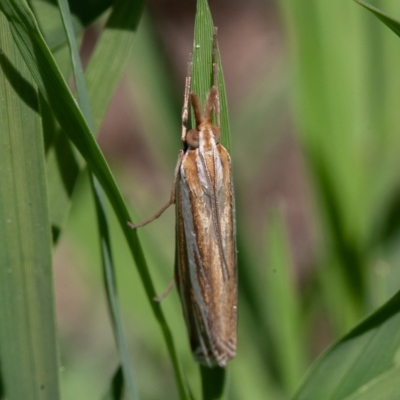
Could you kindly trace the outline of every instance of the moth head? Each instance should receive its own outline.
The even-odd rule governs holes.
[[[215,141],[215,143],[219,143],[220,139],[220,128],[215,125],[210,125],[204,129],[200,129],[203,133],[202,139],[206,141],[207,142],[211,141],[210,140],[212,136],[213,137]],[[185,140],[186,144],[189,148],[196,149],[200,146],[199,140],[200,134],[198,130],[194,129],[193,129],[187,132]]]
[[[193,149],[197,149],[200,145],[199,141],[200,135],[205,146],[211,146],[211,138],[215,139],[215,143],[219,143],[220,139],[220,130],[218,126],[212,124],[212,116],[217,99],[217,90],[214,85],[207,96],[204,114],[202,114],[199,100],[196,94],[192,92],[189,94],[190,98],[190,102],[192,106],[196,123],[196,128],[191,130],[186,133],[185,142],[186,146]]]
[[[199,146],[199,133],[196,129],[192,129],[186,133],[186,139],[185,137],[186,144],[188,147],[193,148],[198,148]]]

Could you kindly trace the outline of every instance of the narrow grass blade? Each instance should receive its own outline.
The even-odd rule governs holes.
[[[0,12],[0,100],[0,169],[1,173],[0,188],[0,280],[0,352],[2,381],[5,397],[9,400],[31,399],[56,400],[60,398],[59,379],[59,364],[56,338],[50,226],[49,222],[44,160],[44,147],[38,110],[38,97],[32,78],[15,44],[5,17]]]
[[[54,52],[65,46],[67,41],[65,30],[63,26],[59,8],[56,1],[34,0],[29,3],[48,46]],[[76,35],[83,33],[84,27],[83,23],[80,21],[79,16],[73,15],[73,28]],[[91,10],[92,10],[92,7],[87,7]]]
[[[127,223],[130,219],[126,206],[106,162],[97,144],[94,140],[83,116],[76,104],[42,37],[32,14],[26,4],[15,0],[5,0],[0,3],[0,8],[8,19],[14,39],[43,96],[51,107],[61,127],[78,149],[103,187],[116,214],[136,264],[152,309],[163,333],[171,359],[173,363],[179,391],[181,398],[188,398],[180,369],[172,336],[163,313],[159,304],[152,301],[155,291],[136,232],[127,227]]]
[[[306,362],[304,351],[306,341],[303,336],[301,326],[301,319],[300,298],[297,293],[287,235],[282,214],[278,210],[274,210],[268,219],[267,246],[267,284],[263,285],[265,290],[265,304],[267,313],[268,328],[271,333],[272,344],[271,349],[271,355],[274,359],[274,364],[278,367],[279,378],[283,387],[288,395],[293,393],[304,373]]]
[[[103,396],[102,400],[123,400],[124,384],[122,369],[121,367],[118,367],[112,379],[112,382],[110,387],[106,394]]]
[[[108,223],[106,213],[106,206],[103,192],[98,182],[95,178],[91,177],[92,190],[94,195],[97,216],[99,227],[101,249],[104,279],[107,295],[108,306],[110,310],[115,338],[121,364],[122,375],[121,379],[122,381],[121,386],[126,387],[126,398],[134,400],[139,398],[136,387],[134,383],[129,354],[128,347],[126,343],[121,316],[119,308],[116,286],[114,263],[112,257],[111,246]],[[112,385],[114,388],[114,381]]]
[[[370,11],[390,29],[398,36],[400,37],[400,21],[392,17],[378,9],[367,3],[361,0],[356,0],[354,1],[364,7]]]
[[[119,0],[69,0],[71,14],[78,16],[83,25],[88,26],[95,19],[112,6],[116,5]]]
[[[369,383],[360,388],[355,394],[347,397],[343,400],[391,400],[395,399],[399,396],[400,390],[400,382],[399,377],[400,371],[400,367],[397,366],[380,375]]]
[[[72,65],[73,76],[74,76],[80,109],[81,109],[90,130],[93,131],[93,125],[90,106],[84,76],[83,69],[80,58],[77,42],[75,37],[75,33],[73,28],[71,16],[69,8],[68,1],[62,0],[58,0],[58,3],[67,39],[67,43],[69,47]]]
[[[90,178],[92,190],[96,206],[96,210],[98,222],[104,279],[106,288],[108,304],[111,314],[116,342],[123,373],[123,378],[126,386],[127,398],[133,400],[138,398],[137,390],[134,384],[130,361],[128,348],[125,340],[120,312],[118,303],[115,279],[115,272],[111,248],[109,232],[109,225],[107,220],[105,198],[104,193],[97,179],[90,173]],[[70,48],[74,76],[80,105],[89,127],[93,130],[93,124],[90,106],[81,62],[73,28],[68,3],[66,0],[59,0],[60,9],[67,36],[68,43]]]
[[[372,252],[386,207],[393,197],[393,190],[398,186],[399,174],[396,165],[398,157],[396,150],[399,145],[397,104],[399,100],[399,91],[394,90],[393,83],[397,76],[398,60],[384,28],[380,29],[377,23],[352,2],[346,2],[309,0],[301,3],[286,1],[280,2],[286,18],[292,50],[297,93],[296,105],[299,137],[311,177],[313,191],[317,200],[321,234],[319,236],[322,244],[319,258],[321,282],[328,283],[321,292],[331,312],[330,317],[335,329],[341,333],[349,329],[365,312],[370,305],[368,289],[368,266],[374,256]],[[334,274],[342,289],[339,295],[329,280]]]
[[[227,377],[227,373],[226,369],[217,367],[211,369],[205,366],[201,366],[202,393],[203,400],[215,400],[224,398],[224,390],[225,384]]]
[[[50,128],[49,134],[53,136],[51,144],[47,153],[46,162],[46,167],[48,186],[48,193],[50,212],[50,218],[53,234],[53,242],[56,244],[63,229],[64,224],[70,208],[70,199],[72,195],[75,184],[81,171],[81,162],[76,156],[72,145],[68,138],[57,126]],[[50,119],[54,119],[54,116],[43,98],[41,107],[42,113],[42,122],[45,122],[46,116]],[[46,138],[46,129],[44,126],[44,134]]]
[[[96,134],[118,83],[126,66],[130,53],[133,49],[133,44],[136,31],[144,1],[137,1],[133,3],[129,0],[122,0],[115,5],[97,42],[95,49],[87,66],[85,73],[94,126],[93,130]],[[58,131],[55,136],[55,141],[50,149],[47,160],[51,217],[53,232],[58,234],[62,230],[69,208],[70,197],[78,175],[76,169],[82,167],[82,163],[77,159],[71,150],[71,146],[67,138]]]
[[[355,394],[365,385],[373,385],[376,379],[380,379],[381,374],[389,373],[398,363],[397,357],[400,346],[400,291],[391,300],[356,327],[336,344],[323,354],[312,367],[294,398],[299,399],[317,398],[342,399]]]
[[[213,41],[214,27],[211,14],[208,5],[207,0],[198,0],[195,21],[193,53],[192,91],[196,93],[200,100],[203,105],[207,95],[213,84]],[[205,367],[201,366],[201,373],[203,392],[203,399],[220,399],[224,397],[225,378],[226,372],[222,369],[217,367],[207,371]],[[218,83],[221,111],[220,119],[221,135],[221,143],[230,151],[230,140],[229,125],[226,95],[220,56],[218,50]],[[192,123],[194,123],[193,116],[192,114]]]
[[[13,0],[5,0],[0,6],[10,23],[10,27],[15,41],[42,94],[54,113],[62,127],[87,161],[92,169],[106,188],[112,204],[124,204],[118,191],[113,177],[97,144],[93,138],[84,118],[69,90],[67,85],[56,65],[53,58],[40,33],[32,13],[25,3]]]
[[[135,51],[133,44],[135,35],[143,9],[144,4],[144,0],[137,0],[133,2],[128,0],[122,0],[117,2],[97,43],[88,65],[86,69],[85,74],[94,123],[94,130],[97,131],[104,116],[115,89],[120,80],[122,75],[125,70],[130,54]]]
[[[197,94],[202,104],[204,104],[205,99],[213,84],[213,70],[212,65],[213,43],[213,38],[214,26],[208,5],[207,0],[198,0],[195,21],[193,53],[192,91]],[[218,63],[219,61],[218,74],[219,92],[221,112],[221,142],[230,152],[230,132],[228,110],[226,96],[225,86],[220,55],[218,50]],[[194,118],[192,115],[192,123],[194,123]]]

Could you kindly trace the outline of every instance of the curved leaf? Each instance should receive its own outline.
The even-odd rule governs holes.
[[[380,20],[393,31],[396,35],[400,37],[400,21],[390,16],[369,4],[361,0],[356,0],[354,1],[364,7],[370,11]]]
[[[134,383],[128,348],[125,338],[120,311],[115,280],[115,272],[106,206],[104,193],[97,179],[90,173],[90,180],[95,204],[99,230],[103,272],[105,287],[107,295],[108,306],[110,311],[117,348],[123,374],[123,378],[126,388],[126,398],[133,400],[139,398],[136,387]],[[82,66],[73,28],[71,16],[67,0],[59,0],[59,6],[69,45],[75,81],[79,99],[79,103],[88,124],[93,132],[94,126]]]
[[[374,385],[374,380],[379,379],[382,374],[389,373],[396,365],[396,354],[400,345],[400,291],[392,299],[360,324],[335,345],[322,355],[314,365],[294,398],[299,400],[312,398],[325,399],[343,399],[356,394],[365,385]]]

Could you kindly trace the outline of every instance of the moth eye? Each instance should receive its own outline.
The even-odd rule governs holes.
[[[214,125],[212,127],[212,132],[213,132],[216,143],[219,143],[220,139],[220,128],[218,126]]]
[[[193,129],[193,130],[188,131],[186,135],[186,144],[191,148],[198,148],[199,146],[199,135],[198,131]]]

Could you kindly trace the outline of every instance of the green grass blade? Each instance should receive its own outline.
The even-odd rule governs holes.
[[[81,62],[77,43],[70,13],[68,2],[64,0],[58,0],[61,15],[67,38],[68,46],[69,46],[72,65],[73,76],[74,76],[80,109],[81,109],[90,130],[93,131],[93,125],[90,106],[84,77],[83,68]]]
[[[300,381],[305,369],[306,361],[304,352],[305,342],[301,327],[301,321],[300,296],[298,296],[295,284],[294,274],[283,216],[275,209],[268,219],[268,230],[267,235],[268,241],[267,250],[268,254],[267,261],[267,284],[263,285],[267,315],[268,327],[271,333],[271,353],[277,367],[282,386],[287,394],[292,394]]]
[[[118,367],[113,377],[112,382],[109,389],[106,394],[102,397],[102,400],[122,400],[123,398],[124,381],[123,377],[122,368]]]
[[[123,204],[123,200],[118,192],[114,179],[97,144],[93,138],[84,118],[69,90],[67,85],[56,65],[54,60],[39,31],[32,13],[25,3],[14,0],[5,0],[0,6],[10,23],[11,30],[15,41],[42,94],[54,113],[61,126],[81,153],[104,186],[108,188],[108,194],[112,196],[112,204]]]
[[[361,323],[342,339],[321,356],[310,370],[294,399],[318,398],[341,399],[353,395],[365,385],[373,385],[375,380],[385,373],[390,373],[391,369],[397,364],[396,356],[400,346],[400,293],[397,293],[393,298],[377,311]]]
[[[81,163],[76,156],[72,145],[67,136],[63,134],[58,127],[53,126],[52,131],[55,136],[47,153],[46,161],[47,163],[46,168],[48,184],[48,192],[50,212],[50,217],[53,234],[53,240],[56,244],[63,229],[63,227],[70,208],[70,199],[72,195],[75,184],[81,171]],[[46,113],[48,118],[54,119],[54,115],[48,107],[47,103],[43,100],[44,105],[42,108],[42,122],[45,118],[44,111],[46,107]]]
[[[361,0],[356,0],[354,1],[364,7],[370,11],[390,29],[398,36],[400,37],[400,21],[390,16],[369,4]]]
[[[98,182],[95,178],[91,177],[92,190],[95,198],[97,218],[99,226],[100,240],[104,278],[107,295],[108,306],[110,310],[112,319],[114,334],[121,364],[123,375],[123,383],[126,388],[126,397],[133,400],[139,398],[136,387],[133,380],[133,375],[130,362],[128,347],[125,338],[121,316],[119,308],[116,286],[115,271],[112,255],[110,238],[109,233],[109,226],[106,213],[106,206],[103,192]]]
[[[400,390],[400,381],[399,379],[400,367],[396,366],[381,375],[369,383],[360,388],[355,394],[347,397],[343,400],[391,400],[395,399],[399,396]]]
[[[97,42],[95,49],[87,66],[85,74],[94,124],[94,131],[97,132],[113,94],[125,68],[134,44],[135,31],[143,8],[143,1],[137,1],[133,3],[129,0],[123,0],[116,4]],[[76,169],[82,166],[71,151],[71,145],[64,135],[58,132],[55,136],[55,141],[50,149],[47,159],[47,169],[48,173],[51,217],[54,232],[58,233],[62,230],[69,207],[70,197],[78,175]]]
[[[224,390],[225,384],[227,377],[227,369],[223,368],[216,367],[211,369],[202,365],[200,368],[201,369],[202,391],[202,398],[205,400],[209,400],[224,399]]]
[[[41,31],[46,40],[48,46],[53,51],[66,45],[67,39],[65,31],[61,20],[60,11],[55,0],[34,0],[29,2],[30,7],[34,13]],[[73,28],[76,35],[83,33],[84,29],[110,8],[113,4],[119,2],[112,0],[72,0],[68,2],[71,13]]]
[[[30,2],[30,6],[35,16],[39,26],[48,46],[53,52],[65,46],[67,40],[61,17],[59,8],[56,1],[52,2],[45,0],[35,0]],[[83,34],[84,26],[78,16],[73,16],[73,26],[75,34]]]
[[[0,183],[0,278],[0,352],[2,380],[4,387],[4,394],[8,400],[32,399],[55,400],[60,398],[59,385],[59,364],[57,351],[53,285],[52,260],[44,162],[44,150],[38,106],[38,99],[34,84],[23,60],[14,44],[6,19],[0,13],[0,47],[2,51],[0,58],[1,71],[0,78],[0,146],[1,150],[0,163],[1,178]]]
[[[137,0],[134,2],[126,0],[122,0],[117,2],[98,41],[85,72],[90,102],[91,105],[95,129],[97,131],[104,116],[115,89],[120,80],[128,61],[133,48],[135,34],[142,12],[144,4],[144,0]]]
[[[105,198],[104,193],[96,178],[90,173],[90,178],[92,190],[96,206],[96,211],[98,222],[104,279],[106,288],[108,305],[111,313],[116,343],[122,368],[124,381],[126,385],[127,399],[139,399],[133,379],[133,375],[130,363],[128,347],[125,340],[120,312],[118,303],[115,279],[115,272],[111,248],[109,232],[109,225],[107,220]],[[89,126],[93,130],[93,124],[90,106],[84,78],[83,70],[72,24],[68,3],[66,0],[59,0],[60,9],[67,36],[70,49],[74,76],[80,104],[83,113]]]
[[[213,36],[214,26],[208,5],[207,0],[198,0],[195,21],[193,53],[192,91],[196,93],[200,100],[201,104],[204,104],[205,99],[213,84],[212,72]],[[218,50],[218,61],[219,65],[218,72],[218,81],[221,113],[220,117],[221,121],[221,142],[230,152],[230,132],[228,111],[225,86],[221,60]],[[194,125],[194,116],[192,116],[192,122]]]
[[[198,0],[195,21],[194,35],[193,54],[192,91],[196,93],[200,100],[201,104],[204,104],[207,94],[210,90],[213,84],[213,39],[214,27],[211,14],[208,5],[207,0]],[[201,373],[203,392],[203,399],[222,399],[224,395],[224,391],[226,380],[226,372],[220,368],[216,368],[206,371],[206,368],[201,366]],[[221,143],[230,151],[230,138],[228,114],[225,87],[221,62],[219,54],[218,55],[218,61],[219,65],[218,72],[218,84],[221,112],[220,116],[221,138]],[[192,124],[194,124],[194,117],[192,114]]]
[[[179,391],[181,398],[187,398],[186,389],[180,369],[172,336],[162,311],[160,305],[152,300],[155,295],[154,288],[136,232],[128,228],[126,224],[130,217],[125,204],[113,177],[97,144],[94,140],[82,114],[77,106],[42,37],[32,14],[26,4],[15,0],[6,0],[0,3],[0,8],[8,19],[14,39],[41,92],[53,111],[61,127],[78,149],[86,160],[91,170],[96,176],[105,191],[114,210],[129,246],[140,275],[153,312],[162,330],[173,365]]]
[[[116,5],[119,0],[69,0],[70,9],[72,14],[77,16],[84,26],[88,26],[95,19],[112,6]]]
[[[309,0],[301,3],[286,1],[280,2],[285,16],[294,57],[291,63],[295,71],[296,106],[299,137],[309,170],[320,221],[320,237],[323,243],[318,261],[321,285],[327,283],[321,292],[324,297],[324,301],[331,311],[329,316],[337,332],[345,332],[364,314],[370,305],[368,287],[368,267],[373,257],[372,250],[382,225],[382,214],[386,213],[387,204],[393,199],[393,191],[398,185],[398,169],[394,167],[398,157],[396,150],[399,145],[397,106],[400,92],[392,87],[397,75],[398,59],[388,32],[352,2],[342,2]],[[330,281],[334,275],[341,288],[340,295]]]

